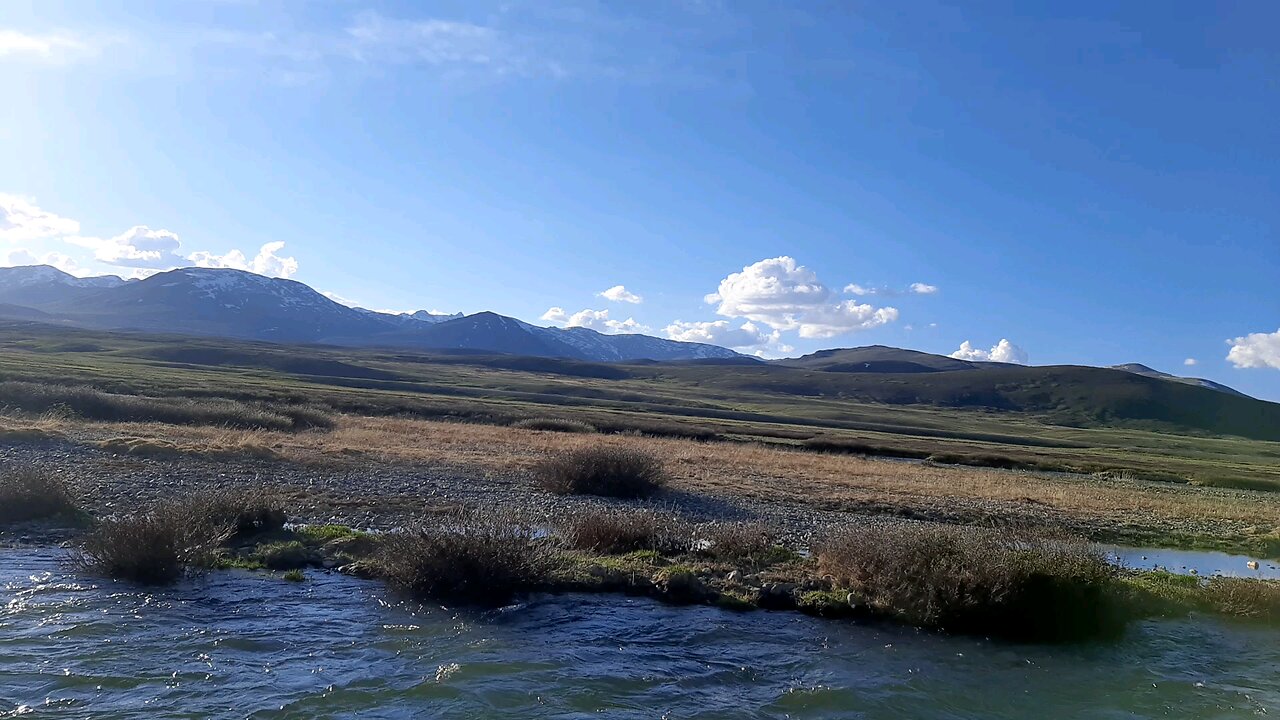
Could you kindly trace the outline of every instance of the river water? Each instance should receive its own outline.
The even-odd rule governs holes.
[[[67,573],[56,550],[0,550],[0,716],[87,718],[877,718],[1252,718],[1280,712],[1280,631],[1208,619],[1139,622],[1121,641],[1064,646],[1022,645],[936,635],[883,624],[865,625],[770,612],[733,613],[706,607],[674,607],[643,599],[614,596],[545,596],[495,611],[454,610],[402,601],[379,584],[316,571],[300,584],[262,573],[219,572],[159,590]]]

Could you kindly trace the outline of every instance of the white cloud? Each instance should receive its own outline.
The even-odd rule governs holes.
[[[876,308],[868,304],[859,304],[851,299],[832,306],[824,306],[807,313],[798,327],[799,336],[803,338],[828,338],[851,332],[870,329],[896,321],[899,316],[898,309],[891,307]]]
[[[622,302],[636,304],[643,302],[643,298],[640,296],[627,290],[623,285],[617,285],[596,294],[599,296],[614,302]]]
[[[93,250],[94,258],[98,261],[117,266],[161,270],[168,269],[183,264],[184,258],[178,252],[181,243],[177,235],[169,230],[154,230],[146,226],[139,225],[108,239],[75,236],[66,238],[68,242]]]
[[[972,361],[984,361],[1019,364],[1026,365],[1029,361],[1029,356],[1023,349],[1015,345],[1006,339],[1001,339],[997,344],[988,350],[976,348],[967,340],[961,343],[960,348],[949,355],[953,358]]]
[[[717,305],[716,314],[733,318],[741,318],[760,323],[779,331],[795,330],[803,338],[824,338],[883,325],[898,319],[898,311],[891,307],[878,308],[852,301],[832,302],[832,291],[818,280],[817,275],[787,255],[760,261],[731,274],[720,282],[718,290],[704,298],[707,303]]]
[[[876,295],[881,296],[897,296],[905,294],[919,294],[923,295],[934,294],[940,290],[937,286],[919,282],[915,282],[909,285],[906,290],[900,290],[888,287],[877,287],[865,286],[854,283],[847,284],[843,289],[844,293],[860,296]]]
[[[231,268],[250,271],[262,275],[274,277],[288,278],[298,271],[298,261],[292,257],[283,257],[276,254],[286,246],[282,240],[263,244],[255,257],[250,260],[239,250],[232,250],[220,256],[204,251],[198,251],[187,258],[199,267],[224,268]]]
[[[599,310],[585,309],[571,315],[562,308],[558,307],[551,307],[541,316],[542,320],[570,327],[582,327],[608,334],[631,333],[646,333],[652,329],[631,318],[624,320],[617,320],[609,318],[609,310],[605,309]]]
[[[220,255],[206,250],[186,253],[178,235],[169,230],[137,225],[117,235],[107,238],[80,235],[81,223],[41,209],[35,201],[17,195],[0,193],[0,241],[55,245],[70,252],[36,250],[29,246],[20,249],[22,260],[34,260],[81,275],[93,274],[94,268],[85,266],[97,263],[128,269],[123,276],[144,277],[160,271],[189,266],[236,268],[270,276],[288,278],[298,271],[296,258],[279,255],[286,243],[279,241],[265,243],[251,259],[237,248]],[[91,250],[87,258],[83,252],[74,255],[73,247]]]
[[[48,33],[40,34],[26,33],[10,29],[0,29],[0,57],[9,56],[27,56],[47,60],[54,60],[87,53],[92,51],[90,44],[68,33]]]
[[[1182,362],[1186,366],[1195,366],[1199,364],[1197,359],[1188,357]]]
[[[765,332],[755,324],[748,321],[735,328],[729,321],[724,320],[705,322],[686,322],[677,320],[664,328],[664,332],[669,339],[680,341],[705,343],[735,348],[759,347],[779,342],[780,334],[777,330],[770,333]]]
[[[65,218],[43,210],[36,206],[33,201],[13,194],[0,193],[0,241],[9,242],[24,242],[60,236],[73,235],[79,232],[81,226],[77,221]]]
[[[1269,368],[1280,369],[1280,329],[1273,333],[1252,333],[1246,336],[1238,337],[1227,341],[1231,348],[1226,359],[1237,368]]]

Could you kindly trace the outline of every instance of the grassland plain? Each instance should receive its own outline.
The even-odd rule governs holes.
[[[1063,395],[1061,412],[1026,412],[933,404],[893,404],[868,399],[846,375],[783,367],[777,375],[754,367],[663,364],[608,365],[540,358],[283,346],[260,343],[60,329],[38,324],[0,323],[0,380],[89,386],[110,392],[159,397],[233,400],[277,407],[318,406],[324,410],[363,416],[405,416],[505,424],[528,418],[555,417],[589,423],[604,432],[637,431],[643,434],[757,442],[789,447],[819,441],[880,455],[912,457],[932,456],[950,462],[1112,473],[1133,477],[1248,488],[1280,489],[1280,442],[1174,431],[1159,423],[1080,415],[1084,406]],[[907,381],[888,374],[871,380],[892,387]]]
[[[918,405],[898,406],[839,397],[734,389],[712,382],[707,371],[731,375],[737,368],[590,364],[534,358],[350,350],[9,326],[0,331],[0,438],[15,446],[44,439],[85,449],[105,498],[137,474],[153,490],[167,486],[157,473],[187,479],[224,474],[277,475],[289,482],[304,476],[336,506],[368,509],[419,504],[428,482],[407,469],[428,469],[432,481],[534,496],[528,474],[544,459],[596,444],[638,449],[664,458],[671,480],[669,502],[702,497],[767,508],[783,523],[830,524],[847,515],[905,517],[956,523],[1050,525],[1104,540],[1280,553],[1280,492],[1280,443],[1126,427],[1068,427],[1032,413]],[[579,433],[551,432],[509,426],[533,418],[568,419]],[[166,406],[161,422],[137,420],[138,407]],[[1040,472],[1004,472],[965,464],[1035,469]],[[901,456],[918,460],[871,459],[863,455]],[[38,462],[41,449],[25,454]]]

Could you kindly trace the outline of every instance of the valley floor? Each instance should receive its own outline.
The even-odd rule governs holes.
[[[1156,546],[1216,548],[1280,557],[1280,494],[1154,482],[1126,478],[992,470],[822,453],[749,443],[703,442],[624,435],[570,434],[485,425],[404,419],[342,416],[333,430],[300,432],[241,431],[147,423],[100,423],[80,421],[6,421],[0,453],[3,465],[33,464],[57,470],[74,480],[90,510],[99,516],[132,511],[156,499],[184,495],[202,487],[270,484],[293,496],[299,521],[339,523],[369,529],[391,529],[434,509],[507,507],[546,520],[603,499],[551,495],[534,487],[528,475],[533,465],[549,454],[585,445],[606,444],[638,448],[662,457],[671,476],[670,488],[654,499],[632,503],[674,510],[698,519],[756,520],[770,525],[790,544],[799,548],[843,525],[913,520],[964,524],[1009,525],[1072,532],[1098,541]],[[51,539],[29,536],[29,543]]]

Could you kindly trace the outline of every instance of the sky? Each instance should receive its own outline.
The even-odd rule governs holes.
[[[166,2],[5,0],[0,13],[0,265],[49,263],[79,275],[139,276],[183,265],[228,266],[302,281],[342,302],[378,310],[495,311],[535,322],[720,343],[770,358],[826,348],[884,344],[964,357],[1043,365],[1143,363],[1164,371],[1208,378],[1280,402],[1280,35],[1280,3],[1139,3],[717,2],[379,2],[375,0]]]

